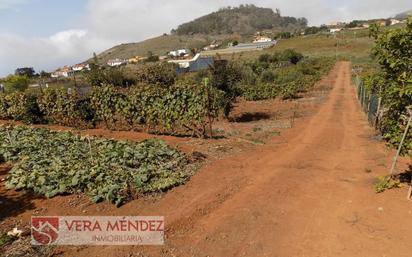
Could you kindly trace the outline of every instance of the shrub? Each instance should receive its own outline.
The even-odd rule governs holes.
[[[275,81],[275,77],[276,78],[274,73],[270,70],[266,70],[263,72],[262,73],[260,78],[261,82],[266,83],[270,83]]]
[[[42,93],[38,96],[37,101],[41,112],[46,116],[48,121],[51,122],[63,125],[72,126],[83,126],[92,120],[93,115],[90,110],[90,102],[86,99],[81,99],[75,91],[68,93],[66,89],[53,89],[49,88],[42,91]]]
[[[123,94],[117,89],[113,86],[109,85],[105,85],[101,87],[94,87],[91,93],[90,100],[91,106],[94,111],[97,120],[103,122],[109,128],[114,128],[117,121],[121,120],[122,112],[124,111],[126,95]]]
[[[4,80],[5,91],[8,93],[17,92],[17,91],[20,92],[25,91],[28,87],[30,80],[27,78],[29,77],[18,75],[11,75],[7,77]]]
[[[239,95],[238,84],[242,79],[242,74],[241,67],[236,63],[232,61],[231,62],[224,60],[215,61],[214,65],[211,70],[211,86],[216,89],[224,92],[223,103],[223,112],[226,118],[228,118],[229,114],[233,107],[233,103],[238,95]]]
[[[108,84],[118,87],[127,87],[131,86],[136,83],[135,79],[128,75],[125,68],[121,67],[117,67],[105,68],[94,67],[89,71],[85,73],[86,79],[90,85],[95,86],[100,86]]]
[[[281,59],[285,61],[287,60],[293,64],[296,64],[301,61],[304,57],[302,54],[297,52],[293,49],[286,49],[281,55]]]
[[[9,118],[7,112],[8,106],[6,98],[6,95],[2,93],[0,93],[0,119],[7,119]]]
[[[137,76],[137,81],[140,83],[166,86],[170,86],[174,84],[177,77],[176,66],[172,64],[166,63],[162,63],[158,64],[148,64],[143,67],[138,71]]]
[[[38,98],[32,94],[26,94],[22,92],[15,92],[5,96],[4,99],[6,103],[4,106],[7,106],[7,113],[6,111],[7,116],[13,120],[22,121],[26,123],[40,123],[43,119],[43,113],[41,112],[36,100]]]

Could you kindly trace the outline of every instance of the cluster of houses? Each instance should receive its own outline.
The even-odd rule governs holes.
[[[78,64],[71,66],[65,66],[62,68],[58,69],[50,74],[52,78],[67,77],[71,77],[75,75],[75,74],[85,70],[90,70],[90,68],[89,64],[85,63],[80,63],[82,64]]]
[[[362,23],[357,24],[357,26],[348,28],[348,30],[354,30],[365,29],[369,28],[371,24],[377,24],[377,25],[382,27],[395,25],[397,24],[406,23],[406,20],[402,20],[396,19],[392,18],[394,19],[382,19],[366,21]],[[347,28],[346,27],[347,23],[343,22],[331,22],[327,27],[329,28],[329,32],[333,34],[334,34],[343,30]]]
[[[200,53],[196,54],[193,56],[190,50],[186,49],[176,49],[168,52],[166,56],[159,56],[159,61],[168,61],[169,63],[173,63],[177,65],[177,71],[180,73],[197,71],[209,68],[210,66],[214,64],[214,59],[212,55]],[[265,36],[261,36],[258,34],[252,43],[243,43],[234,45],[230,47],[241,49],[260,49],[272,47],[277,44],[277,41]],[[75,76],[79,72],[86,70],[90,70],[90,65],[86,63],[82,63],[71,66],[65,66],[51,73],[51,78],[70,77]],[[135,56],[128,59],[117,58],[108,60],[106,64],[111,67],[117,67],[129,64],[134,64],[145,61],[147,57]],[[221,45],[214,40],[211,44],[203,48],[204,51],[216,50]]]

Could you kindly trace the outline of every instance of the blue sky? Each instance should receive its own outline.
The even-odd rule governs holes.
[[[51,71],[61,66],[74,64],[85,60],[92,56],[93,52],[99,52],[120,43],[133,42],[139,41],[168,32],[180,24],[214,11],[223,6],[236,6],[240,4],[251,3],[261,7],[279,8],[283,15],[308,18],[310,24],[317,25],[334,21],[349,21],[353,19],[365,19],[383,17],[389,17],[403,11],[412,9],[412,0],[278,0],[140,0],[0,0],[0,77],[12,73],[18,67],[28,66],[33,67],[38,71],[43,70]]]
[[[51,0],[34,0],[30,1],[7,1],[10,8],[0,9],[0,33],[14,33],[26,36],[47,36],[62,30],[69,29],[75,24],[77,19],[84,16],[86,13],[86,1],[80,0],[61,1]]]

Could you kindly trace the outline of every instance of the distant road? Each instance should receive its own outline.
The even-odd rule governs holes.
[[[219,54],[230,54],[242,52],[255,51],[259,51],[272,47],[276,45],[276,42],[266,42],[262,43],[252,43],[240,44],[234,47],[231,47],[223,49],[212,50],[201,52],[202,57],[203,56],[209,56]]]

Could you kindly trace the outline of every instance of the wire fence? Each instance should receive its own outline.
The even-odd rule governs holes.
[[[381,119],[382,115],[381,114],[381,99],[378,95],[369,93],[365,86],[364,85],[362,80],[359,76],[355,76],[354,83],[356,87],[358,99],[359,99],[361,106],[361,107],[366,114],[368,118],[368,120],[371,125],[372,126],[376,128],[379,126]]]

